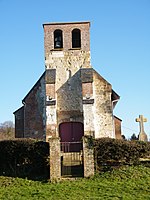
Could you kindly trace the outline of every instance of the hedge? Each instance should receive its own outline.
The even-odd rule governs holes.
[[[49,144],[45,142],[41,141],[37,141],[29,139],[22,139],[18,140],[12,140],[0,141],[0,175],[2,175],[26,178],[36,180],[44,179],[48,179],[49,177],[49,168],[48,164],[49,150]]]
[[[30,139],[21,139],[17,140],[12,140],[0,141],[0,176],[5,176],[3,175],[17,177],[26,178],[34,180],[45,180],[49,179],[49,168],[50,170],[49,163],[49,143],[41,141],[37,141]],[[119,140],[115,139],[105,138],[99,138],[101,139],[89,140],[90,148],[94,147],[94,151],[95,167],[97,171],[106,170],[112,169],[112,166],[129,165],[136,165],[140,163],[141,158],[148,158],[150,162],[150,142],[132,141]]]
[[[108,138],[101,138],[99,139],[95,139],[94,142],[94,147],[95,167],[97,171],[106,169],[111,166],[116,165],[114,166],[125,165],[136,165],[140,163],[141,158],[150,158],[150,142],[134,141],[130,141],[120,140]]]

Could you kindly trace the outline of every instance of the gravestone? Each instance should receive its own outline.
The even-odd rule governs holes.
[[[148,141],[147,135],[144,130],[144,122],[147,122],[147,119],[142,116],[144,115],[139,115],[139,118],[136,118],[136,122],[139,122],[140,129],[139,136],[139,140],[142,141]]]

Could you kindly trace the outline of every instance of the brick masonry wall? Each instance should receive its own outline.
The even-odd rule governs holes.
[[[86,68],[91,67],[90,62],[90,36],[89,32],[90,24],[89,22],[82,22],[80,23],[67,23],[45,24],[44,27],[44,37],[45,59],[45,63],[46,69],[56,69],[56,82],[55,87],[56,91],[67,81],[69,77],[74,75],[80,68]],[[81,48],[76,49],[72,49],[72,30],[74,29],[77,28],[81,30]],[[61,29],[63,32],[63,48],[61,49],[54,49],[54,31],[57,29]]]
[[[64,122],[75,121],[83,123],[83,116],[82,93],[82,85],[81,81],[80,68],[91,68],[90,61],[90,36],[89,32],[90,24],[89,22],[79,23],[64,23],[44,24],[44,39],[45,57],[45,61],[46,71],[55,69],[56,73],[55,80],[55,85],[52,89],[52,85],[46,84],[46,95],[54,96],[53,91],[55,90],[56,105],[46,105],[46,113],[47,117],[46,128],[47,138],[50,137],[59,136],[59,132],[58,128],[60,123]],[[76,28],[80,29],[81,33],[81,48],[76,49],[72,49],[72,30]],[[63,33],[63,49],[54,49],[54,31],[57,29],[61,29]]]
[[[45,110],[45,76],[43,76],[36,84],[24,99],[25,105],[25,109],[24,113],[25,119],[24,133],[24,137],[36,138],[44,140],[46,139],[45,130],[46,117]]]
[[[46,84],[46,96],[50,97],[49,98],[49,100],[54,99],[55,99],[55,84]]]
[[[88,98],[86,99],[91,98],[93,97],[93,87],[92,83],[82,83],[82,92],[83,98]]]
[[[89,32],[90,24],[89,22],[83,22],[79,23],[60,23],[52,24],[54,23],[45,24],[43,25],[44,29],[44,33],[45,37],[44,42],[45,54],[46,58],[48,56],[50,51],[54,49],[54,34],[53,34],[56,29],[59,29],[63,31],[63,51],[67,51],[72,48],[72,30],[77,28],[81,30],[81,46],[83,51],[89,51],[90,49],[90,36]]]
[[[121,122],[123,121],[114,116],[115,132],[115,138],[118,139],[122,139],[121,132]]]
[[[56,77],[56,70],[54,69],[49,69],[47,70],[46,71],[45,81],[46,85],[46,141],[48,141],[48,139],[52,137],[56,137],[56,128],[57,130],[56,123],[56,91],[55,87]]]
[[[21,107],[21,108],[14,112],[15,118],[15,138],[23,138],[24,136],[24,106]]]

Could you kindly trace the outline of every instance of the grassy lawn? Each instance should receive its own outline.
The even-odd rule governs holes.
[[[86,179],[68,180],[64,180],[57,183],[49,183],[51,182],[44,183],[36,181],[32,181],[18,178],[3,177],[2,175],[0,178],[0,200],[11,200],[9,199],[16,200],[30,200],[34,199],[43,200],[41,199],[50,200],[48,199],[64,200],[68,199],[75,200],[85,200],[89,199],[94,200],[92,199],[111,200],[150,200],[150,168],[139,166],[137,167],[133,167],[123,168],[119,170],[115,170],[111,172],[106,172],[96,176],[92,178]]]

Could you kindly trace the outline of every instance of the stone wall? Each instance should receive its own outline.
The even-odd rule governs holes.
[[[50,180],[52,181],[56,181],[61,178],[61,161],[60,146],[60,138],[52,137],[54,138],[50,138],[48,139],[50,150]]]
[[[46,86],[46,140],[48,140],[48,138],[55,137],[56,137],[57,124],[56,119],[56,91],[55,87],[56,77],[56,70],[54,69],[47,69],[46,72],[45,80]]]
[[[61,172],[59,126],[62,122],[77,122],[84,123],[83,150],[84,168],[84,177],[88,177],[94,174],[94,165],[93,144],[92,142],[93,138],[108,137],[113,138],[115,137],[114,126],[116,126],[116,137],[119,137],[119,131],[121,131],[120,122],[116,120],[114,124],[113,115],[113,110],[112,101],[118,100],[118,96],[114,92],[114,96],[112,99],[112,86],[91,67],[90,54],[90,35],[89,31],[90,27],[90,22],[75,22],[71,23],[49,23],[43,25],[44,31],[45,66],[45,72],[23,100],[24,106],[15,112],[16,126],[16,137],[36,138],[48,141],[50,145],[50,180],[58,180],[61,176]],[[81,32],[81,47],[77,48],[72,48],[72,30],[78,28]],[[62,30],[63,42],[63,48],[54,48],[54,31],[57,29]]]
[[[65,122],[71,122],[69,121],[79,122],[83,123],[83,114],[82,95],[82,89],[81,74],[80,69],[76,74],[69,79],[66,83],[62,85],[58,91],[57,89],[57,125],[59,126],[60,123]]]
[[[122,139],[121,126],[121,124],[122,120],[115,116],[114,115],[114,119],[115,131],[115,138],[118,139]]]
[[[45,72],[38,81],[27,95],[24,99],[23,101],[24,105],[24,137],[26,138],[30,137],[31,138],[36,138],[44,140],[46,139],[45,128],[46,122],[45,103]]]
[[[76,28],[81,30],[81,47],[83,51],[90,51],[90,36],[89,32],[90,24],[89,22],[75,22],[71,23],[51,23],[43,24],[44,32],[44,37],[45,35],[44,42],[44,46],[46,59],[48,55],[49,57],[49,52],[54,49],[54,34],[53,34],[56,29],[59,29],[63,31],[63,51],[67,51],[70,49],[72,49],[72,30]]]
[[[94,107],[93,103],[91,104],[83,104],[84,116],[84,135],[89,135],[94,136],[94,131],[95,133],[94,128],[94,112],[93,114]]]
[[[94,104],[93,87],[93,69],[91,68],[82,68],[81,70],[82,88],[83,107],[84,119],[84,135],[90,135],[94,136],[94,112],[93,114],[94,108]]]
[[[43,25],[44,29],[44,35],[45,61],[45,65],[46,69],[56,69],[56,82],[55,87],[56,91],[72,76],[81,68],[86,68],[91,67],[90,62],[90,36],[89,31],[90,23],[88,22],[81,22],[77,23],[53,23],[45,24]],[[54,31],[57,29],[61,29],[63,32],[63,48],[61,49],[54,49]],[[74,29],[77,28],[81,30],[81,48],[72,48],[72,30]]]
[[[14,112],[15,118],[15,138],[23,138],[24,136],[24,106],[21,107],[21,108]]]
[[[84,177],[89,177],[94,175],[94,152],[93,141],[93,137],[89,136],[84,136],[83,139],[83,153],[84,169]]]
[[[60,51],[51,51],[45,61],[46,69],[56,69],[56,83],[55,87],[56,91],[72,76],[81,68],[90,68],[90,52],[88,52],[81,50],[69,50],[68,52]]]
[[[110,84],[95,71],[94,70],[93,77],[93,86],[94,104],[94,122],[95,134],[95,138],[106,137],[115,138],[114,132],[113,121],[113,116],[112,103],[111,98],[112,88],[111,84]]]
[[[56,137],[57,124],[56,119],[56,105],[48,105],[50,106],[46,106],[46,114],[47,118],[46,123],[46,140],[48,140],[48,138],[52,137]]]
[[[45,59],[45,63],[46,71],[48,72],[47,77],[51,76],[50,75],[50,70],[55,70],[55,84],[53,85],[49,81],[49,85],[46,80],[46,96],[50,95],[51,97],[55,99],[55,102],[53,101],[46,102],[46,117],[47,115],[46,130],[47,138],[50,137],[59,136],[59,124],[63,122],[75,121],[83,123],[83,116],[82,93],[82,84],[81,79],[80,68],[91,68],[90,61],[90,36],[89,32],[90,24],[89,22],[74,22],[72,23],[49,23],[43,25],[44,31],[44,37]],[[76,28],[81,30],[81,48],[72,48],[72,30]],[[63,48],[59,49],[54,49],[54,31],[58,29],[62,30],[63,40]],[[55,91],[55,94],[52,92]]]

